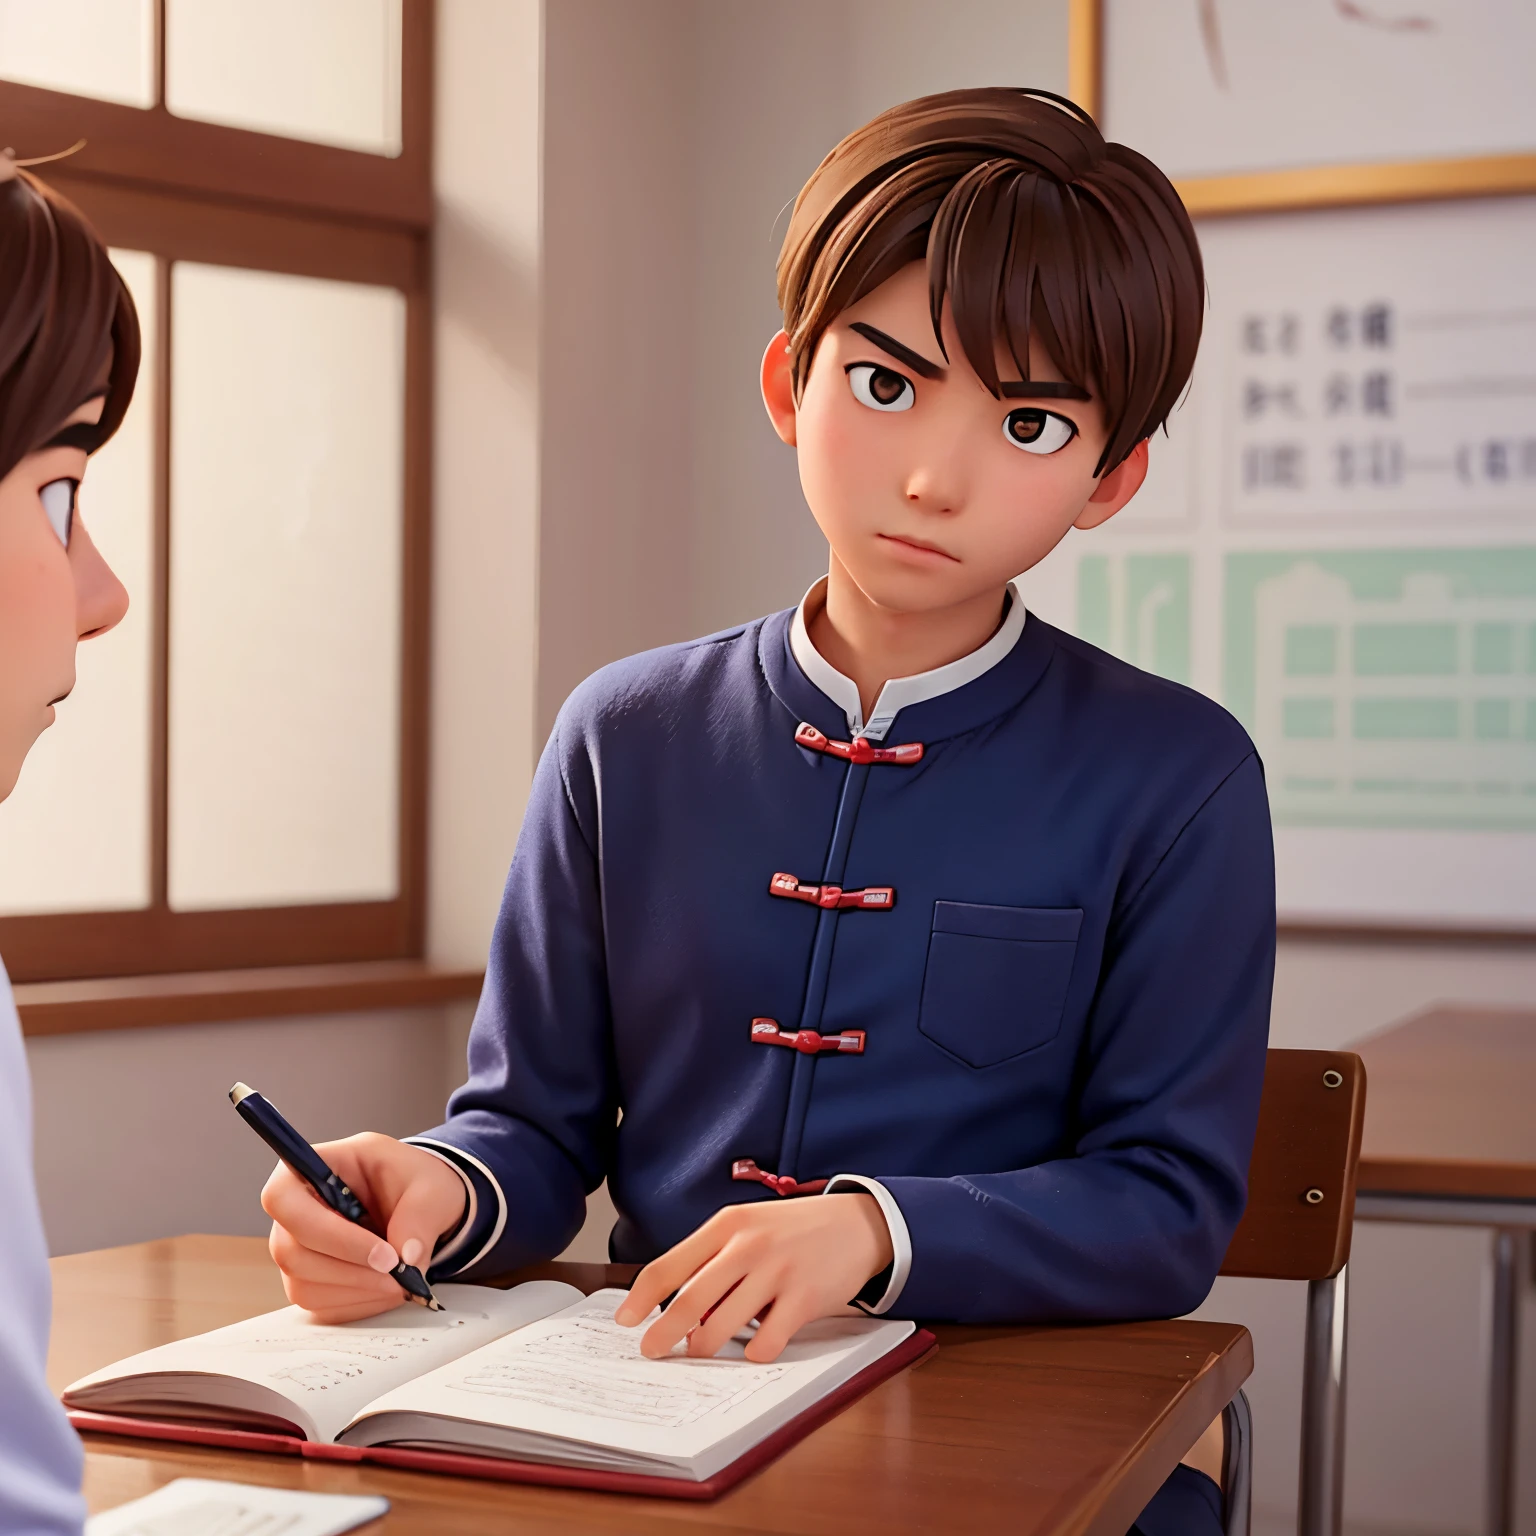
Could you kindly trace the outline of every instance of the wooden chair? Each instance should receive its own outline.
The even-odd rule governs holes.
[[[1298,1536],[1340,1536],[1343,1492],[1347,1275],[1366,1089],[1364,1063],[1354,1053],[1272,1049],[1268,1052],[1256,1141],[1250,1165],[1248,1203],[1219,1273],[1229,1276],[1305,1280],[1308,1284],[1302,1403]],[[1227,1536],[1248,1536],[1250,1526],[1252,1429],[1246,1397],[1241,1392],[1225,1412],[1226,1446],[1223,1491]]]

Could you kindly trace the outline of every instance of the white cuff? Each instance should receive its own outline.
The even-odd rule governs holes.
[[[424,1138],[406,1138],[406,1144],[418,1147],[441,1160],[454,1169],[466,1186],[468,1202],[465,1218],[456,1236],[445,1248],[433,1255],[429,1262],[432,1267],[438,1267],[459,1254],[473,1232],[477,1210],[477,1199],[474,1183],[458,1159],[472,1165],[489,1183],[496,1196],[498,1209],[491,1233],[473,1256],[457,1265],[452,1273],[459,1274],[471,1267],[495,1246],[505,1228],[507,1213],[507,1203],[499,1182],[482,1161],[458,1147]]]
[[[882,1315],[895,1305],[906,1283],[911,1266],[912,1252],[908,1227],[897,1203],[885,1186],[873,1179],[858,1174],[838,1174],[829,1180],[822,1194],[830,1194],[854,1184],[868,1193],[877,1201],[886,1221],[893,1251],[891,1276],[884,1293],[876,1303],[860,1306],[871,1315]]]

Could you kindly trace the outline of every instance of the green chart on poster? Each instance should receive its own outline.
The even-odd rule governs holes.
[[[1462,550],[1401,550],[1234,553],[1226,557],[1223,698],[1255,738],[1265,762],[1276,824],[1536,830],[1536,547]]]

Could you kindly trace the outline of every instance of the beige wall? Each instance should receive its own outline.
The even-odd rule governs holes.
[[[510,860],[540,738],[535,719],[539,458],[539,234],[542,5],[539,0],[443,0],[438,9],[436,182],[438,195],[435,257],[437,348],[434,490],[432,725],[428,953],[444,964],[483,965],[495,909]]]
[[[615,657],[685,637],[689,586],[688,503],[691,431],[688,391],[692,316],[690,255],[698,211],[691,194],[691,6],[684,0],[648,0],[644,5],[616,5],[607,0],[562,0],[546,7],[543,238],[544,275],[539,606],[538,724],[542,739],[566,695],[586,675]]]
[[[27,1042],[34,1094],[37,1181],[51,1252],[64,1253],[192,1231],[263,1235],[270,1225],[259,1207],[259,1192],[274,1160],[231,1110],[226,1095],[237,1079],[257,1084],[313,1140],[320,1141],[366,1129],[403,1136],[438,1121],[445,1092],[461,1068],[448,1057],[441,1009],[43,1037]]]

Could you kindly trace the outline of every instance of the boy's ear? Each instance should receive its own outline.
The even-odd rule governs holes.
[[[1101,477],[1084,510],[1074,522],[1075,527],[1086,530],[1102,525],[1126,505],[1141,487],[1147,474],[1149,449],[1147,439],[1138,443],[1121,463]]]
[[[783,442],[791,446],[796,446],[796,406],[794,396],[792,363],[788,337],[781,329],[773,337],[766,348],[761,365],[761,388],[765,407],[776,432]]]

